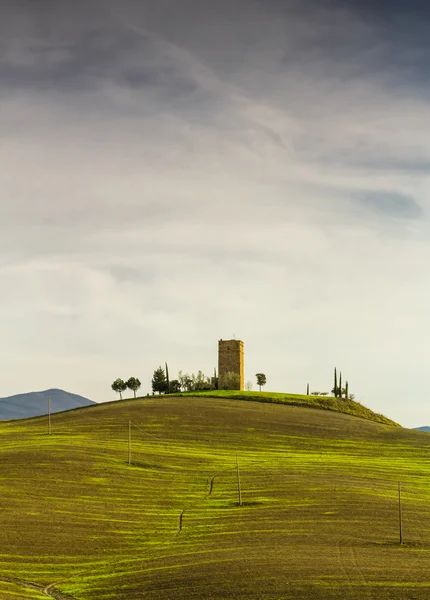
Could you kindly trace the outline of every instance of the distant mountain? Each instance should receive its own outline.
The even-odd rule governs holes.
[[[51,398],[51,413],[61,412],[62,411],[95,404],[96,403],[84,397],[58,389],[50,389],[45,391],[25,393],[4,398],[0,398],[0,420],[12,420],[44,415],[48,413],[48,398]]]
[[[423,431],[427,432],[430,432],[430,426],[424,426],[415,428],[413,429]]]

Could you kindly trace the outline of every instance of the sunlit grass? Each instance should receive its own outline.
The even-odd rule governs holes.
[[[391,598],[392,589],[413,590],[414,598],[426,599],[426,570],[422,562],[430,550],[430,464],[427,452],[430,438],[426,434],[333,412],[266,403],[240,402],[224,398],[167,396],[99,405],[52,416],[52,436],[47,435],[46,418],[0,424],[0,505],[0,576],[21,579],[42,586],[59,581],[58,588],[77,600],[164,598],[318,598],[318,589],[324,589],[324,598],[360,598],[360,583],[378,586],[378,598]],[[403,484],[405,540],[412,546],[397,547],[397,481]],[[20,586],[3,581],[0,597],[11,598]],[[243,507],[238,506],[236,452],[239,458]],[[128,420],[132,420],[132,465],[128,465]],[[37,592],[22,589],[21,598],[38,598]],[[178,533],[181,513],[183,529]]]
[[[329,410],[349,414],[377,422],[396,426],[400,426],[383,415],[374,412],[356,401],[330,396],[323,396],[279,393],[275,392],[267,392],[228,390],[210,390],[212,391],[190,392],[182,392],[179,396],[187,396],[215,398],[230,398],[238,400],[253,401],[284,404]]]

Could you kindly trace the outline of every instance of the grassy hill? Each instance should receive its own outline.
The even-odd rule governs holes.
[[[260,402],[245,402],[222,398],[162,396],[97,405],[52,416],[52,436],[47,435],[46,417],[0,424],[0,597],[5,600],[55,598],[59,600],[216,599],[407,599],[424,600],[430,596],[430,582],[427,568],[430,555],[430,437],[424,433],[375,422],[339,412]],[[398,544],[397,482],[402,481],[404,546]],[[236,453],[239,459],[243,506],[238,507]],[[128,465],[128,421],[132,421],[132,466]]]
[[[352,415],[376,422],[400,427],[397,423],[378,413],[376,413],[359,403],[354,401],[341,398],[294,394],[277,393],[273,392],[239,391],[233,391],[213,390],[211,391],[193,392],[181,393],[177,396],[187,396],[215,398],[232,398],[237,400],[254,401],[269,403],[284,404],[334,411]]]

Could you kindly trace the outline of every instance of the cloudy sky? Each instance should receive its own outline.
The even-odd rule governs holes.
[[[109,384],[118,377],[139,376],[147,393],[154,368],[167,361],[172,376],[179,370],[212,372],[217,360],[217,339],[241,338],[245,343],[246,379],[255,381],[255,372],[266,372],[268,390],[304,392],[308,380],[313,390],[329,391],[335,364],[362,403],[408,426],[430,425],[430,112],[429,9],[427,0],[381,1],[201,0],[0,0],[0,310],[2,378],[0,396],[57,386],[101,402],[115,398]]]

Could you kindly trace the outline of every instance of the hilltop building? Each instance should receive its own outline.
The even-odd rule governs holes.
[[[223,386],[223,380],[228,373],[233,373],[239,376],[239,380],[235,389],[244,390],[244,345],[243,341],[234,339],[232,340],[224,340],[220,339],[218,343],[218,378],[220,390]],[[231,386],[230,389],[234,389]]]

